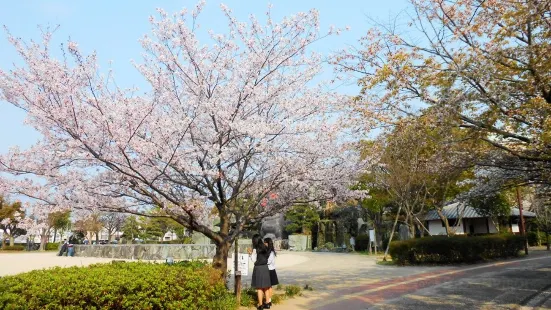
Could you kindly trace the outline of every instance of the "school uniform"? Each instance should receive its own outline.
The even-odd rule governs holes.
[[[267,288],[271,287],[270,272],[268,266],[268,260],[269,254],[266,252],[256,252],[256,249],[251,256],[251,258],[254,262],[253,274],[252,275],[251,287],[256,288]]]
[[[271,251],[268,258],[268,267],[270,275],[271,286],[274,286],[279,284],[279,283],[276,271],[275,262],[275,252],[273,251]]]

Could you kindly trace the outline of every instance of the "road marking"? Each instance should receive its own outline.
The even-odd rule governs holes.
[[[362,295],[370,294],[394,287],[400,285],[409,284],[421,281],[428,280],[441,277],[475,270],[506,265],[522,262],[538,260],[545,259],[549,259],[548,255],[540,257],[521,259],[510,261],[501,262],[479,266],[449,271],[432,275],[422,276],[422,277],[410,280],[406,280],[402,282],[393,283],[385,285],[375,288],[366,290],[356,293],[347,294],[342,296],[342,297],[331,299],[325,302],[317,303],[317,307],[328,306],[326,305],[334,304],[339,301],[343,301],[351,298],[352,297],[359,297],[367,302],[366,297],[362,298]],[[389,279],[390,282],[392,279]]]

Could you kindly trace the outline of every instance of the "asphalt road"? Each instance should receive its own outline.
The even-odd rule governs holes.
[[[322,299],[313,301],[303,308],[328,310],[335,309],[341,310],[348,309],[482,309],[551,309],[551,256],[547,253],[539,251],[526,258],[487,264],[445,269],[438,268],[432,271],[406,276],[377,281],[332,292]]]

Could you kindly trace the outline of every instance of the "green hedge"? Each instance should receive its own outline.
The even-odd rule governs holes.
[[[133,262],[123,263],[99,264],[83,267],[58,268],[39,270],[14,276],[0,277],[0,309],[221,309],[236,309],[236,300],[226,289],[220,272],[207,265],[197,264],[182,264],[171,266],[164,264]]]
[[[5,251],[23,251],[25,250],[25,246],[23,245],[18,245],[16,244],[12,246],[6,246],[2,248],[1,249]]]
[[[497,258],[502,258],[518,256],[520,250],[523,249],[523,236],[509,235],[499,234],[501,235],[471,236],[473,237],[461,236],[454,236],[450,237],[442,236],[435,236],[394,242],[391,244],[389,252],[392,258],[398,265],[421,264],[439,264],[472,263]]]
[[[546,245],[547,243],[547,238],[545,233],[544,232],[540,232],[530,231],[531,232],[527,232],[527,237],[529,245],[532,246]]]
[[[57,243],[47,243],[46,246],[46,251],[55,251],[59,250],[59,245],[61,244]]]

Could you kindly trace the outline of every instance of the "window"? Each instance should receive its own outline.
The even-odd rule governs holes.
[[[456,225],[457,221],[456,219],[448,219],[448,223],[450,227],[452,227]],[[444,221],[440,221],[442,222],[442,227],[445,227],[445,225]]]

